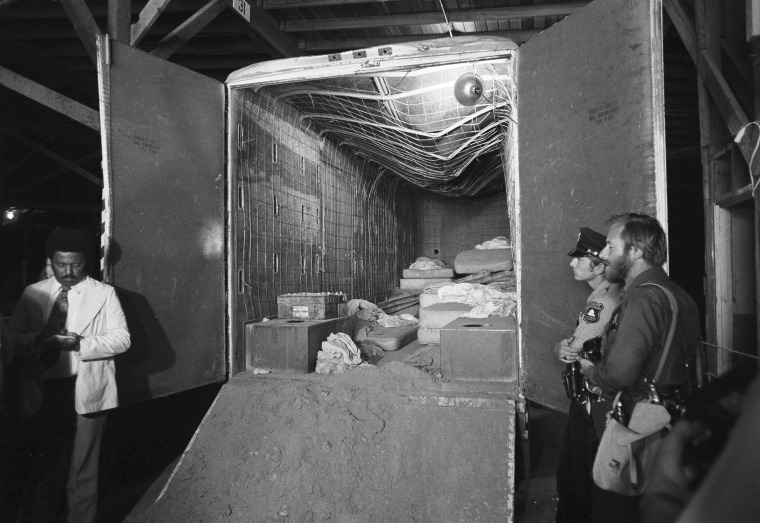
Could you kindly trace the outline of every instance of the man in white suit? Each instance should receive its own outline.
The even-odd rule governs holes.
[[[57,519],[66,499],[68,521],[85,522],[95,521],[97,507],[98,463],[104,420],[103,411],[118,406],[114,357],[130,348],[130,336],[123,311],[113,287],[90,278],[87,271],[91,248],[88,236],[81,230],[61,229],[50,234],[45,245],[45,253],[50,261],[54,277],[29,286],[25,289],[8,326],[13,348],[11,355],[5,354],[5,359],[23,358],[28,364],[21,394],[21,419],[24,441],[30,451],[31,463],[25,463],[27,476],[23,482],[18,516],[20,520],[48,521]]]

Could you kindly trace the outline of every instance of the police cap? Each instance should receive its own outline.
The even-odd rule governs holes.
[[[606,236],[589,228],[581,227],[577,243],[574,249],[569,252],[568,255],[574,257],[580,257],[591,256],[598,257],[600,252],[603,250],[606,245]]]

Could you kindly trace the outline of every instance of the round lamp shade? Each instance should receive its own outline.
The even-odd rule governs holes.
[[[473,73],[466,73],[458,78],[454,85],[454,96],[459,103],[465,106],[474,106],[481,100],[484,90],[484,85],[482,79],[477,75]]]

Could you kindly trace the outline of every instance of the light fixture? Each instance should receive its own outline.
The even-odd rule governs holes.
[[[454,84],[454,96],[459,103],[465,106],[474,106],[480,101],[483,96],[484,90],[484,84],[481,78],[477,75],[473,73],[466,73],[459,77]]]
[[[5,211],[4,216],[5,220],[9,221],[7,222],[13,221],[17,218],[18,214],[15,208],[10,208]]]

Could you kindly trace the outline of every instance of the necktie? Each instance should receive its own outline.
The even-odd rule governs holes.
[[[42,333],[42,338],[45,339],[57,334],[66,334],[66,324],[68,309],[68,287],[62,287],[53,305],[50,315]],[[40,361],[43,367],[49,367],[59,360],[60,350],[52,350],[50,351],[43,351],[40,357]]]

